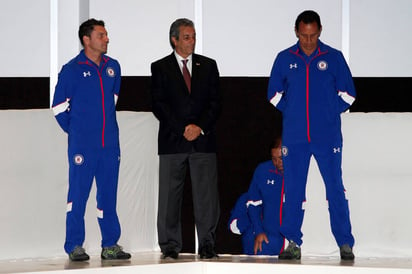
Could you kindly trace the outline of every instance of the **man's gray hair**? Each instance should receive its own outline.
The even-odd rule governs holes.
[[[195,28],[194,27],[194,23],[190,19],[184,18],[180,18],[176,20],[171,24],[169,35],[169,40],[171,45],[174,50],[175,48],[175,46],[172,40],[172,36],[173,37],[177,40],[179,39],[180,31],[180,27],[183,26],[187,26]]]

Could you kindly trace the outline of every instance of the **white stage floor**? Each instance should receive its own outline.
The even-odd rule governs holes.
[[[99,256],[92,256],[89,262],[71,262],[67,257],[9,260],[0,261],[0,273],[41,273],[45,274],[78,273],[144,273],[161,274],[165,273],[172,274],[205,274],[234,273],[238,274],[263,273],[279,273],[283,274],[294,273],[306,273],[327,274],[340,273],[344,274],[357,273],[371,273],[375,274],[386,273],[394,274],[399,273],[412,273],[412,258],[356,258],[354,262],[341,262],[339,257],[303,256],[300,261],[279,261],[276,256],[219,255],[219,259],[205,260],[200,260],[196,254],[180,254],[179,260],[167,259],[161,259],[160,253],[155,252],[151,253],[138,253],[132,254],[132,259],[127,261],[102,261]]]

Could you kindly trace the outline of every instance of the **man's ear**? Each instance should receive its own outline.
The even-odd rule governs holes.
[[[176,46],[177,41],[175,37],[173,36],[172,35],[171,39],[174,46]]]
[[[90,37],[89,37],[85,35],[82,37],[83,43],[85,45],[89,44],[90,40]]]

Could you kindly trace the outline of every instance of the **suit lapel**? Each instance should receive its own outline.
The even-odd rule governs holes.
[[[196,85],[198,82],[200,74],[201,64],[199,60],[198,55],[194,54],[192,56],[192,65],[191,86],[192,94],[196,89]]]

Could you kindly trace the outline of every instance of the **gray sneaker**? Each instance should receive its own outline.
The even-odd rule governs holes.
[[[353,253],[352,248],[347,244],[345,244],[340,247],[340,252],[341,260],[347,260],[349,261],[354,260],[355,257]]]
[[[86,253],[84,248],[80,246],[76,246],[72,252],[70,253],[69,254],[69,259],[72,261],[84,261],[89,260],[89,255]]]
[[[109,247],[104,247],[102,250],[101,255],[101,259],[106,260],[118,260],[116,259],[124,260],[129,259],[131,258],[131,254],[123,251],[122,247],[116,244],[116,245]]]
[[[281,260],[300,260],[301,256],[301,252],[300,248],[295,242],[291,241],[290,241],[288,246],[281,254],[280,253],[278,258]]]

